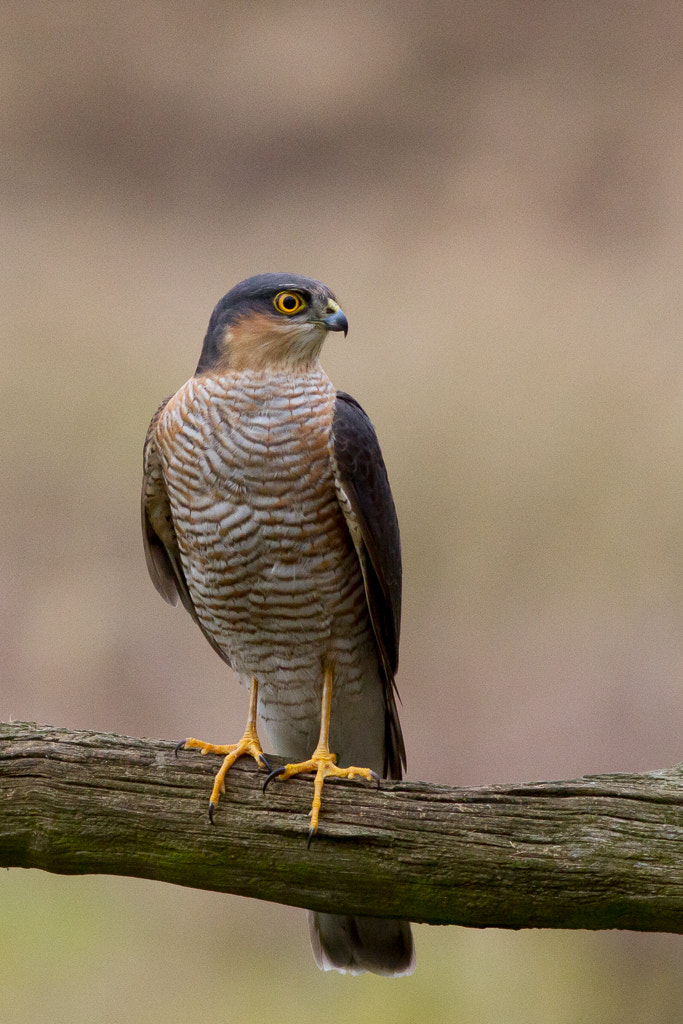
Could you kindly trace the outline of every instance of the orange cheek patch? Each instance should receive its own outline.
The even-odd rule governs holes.
[[[224,347],[225,363],[221,368],[235,371],[250,370],[261,371],[277,362],[285,348],[288,331],[275,330],[272,318],[264,314],[253,314],[232,325]]]
[[[224,372],[249,370],[258,372],[270,369],[295,369],[311,363],[317,356],[317,351],[323,339],[314,325],[297,323],[263,313],[252,313],[239,320],[226,329],[222,345],[222,355],[216,363],[215,372]]]

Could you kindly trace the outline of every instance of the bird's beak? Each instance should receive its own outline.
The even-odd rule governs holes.
[[[333,309],[330,303],[331,312],[321,321],[328,331],[343,331],[346,337],[348,330],[348,321],[342,310],[335,304]]]

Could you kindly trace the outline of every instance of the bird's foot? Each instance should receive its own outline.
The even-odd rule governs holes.
[[[210,753],[224,756],[223,762],[215,777],[209,804],[209,817],[212,824],[214,823],[214,812],[220,796],[225,790],[225,777],[228,771],[239,757],[246,755],[252,756],[259,766],[271,771],[271,767],[264,754],[256,730],[248,727],[240,741],[236,744],[218,745],[204,742],[191,737],[178,745],[177,749],[199,749],[201,754],[205,755]]]
[[[379,789],[380,779],[376,772],[368,768],[353,766],[341,768],[336,765],[336,755],[324,749],[318,748],[309,760],[298,763],[288,764],[271,772],[264,783],[264,790],[275,777],[284,780],[300,774],[315,773],[314,786],[314,794],[310,814],[310,828],[308,838],[309,847],[318,830],[322,791],[325,780],[329,778],[362,778],[375,783]]]

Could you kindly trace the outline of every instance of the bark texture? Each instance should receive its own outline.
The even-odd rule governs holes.
[[[197,888],[227,892],[329,912],[386,916],[436,924],[507,927],[617,928],[683,933],[683,766],[649,773],[594,776],[568,781],[461,789],[410,782],[384,782],[379,792],[360,783],[330,783],[325,785],[319,838],[306,849],[312,784],[304,778],[272,783],[263,795],[263,775],[249,759],[231,769],[212,827],[207,812],[212,778],[221,761],[182,750],[176,758],[172,742],[36,726],[29,723],[0,724],[0,866],[34,868],[61,873],[101,873],[144,877]]]

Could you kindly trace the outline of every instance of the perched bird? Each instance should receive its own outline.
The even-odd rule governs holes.
[[[381,451],[371,422],[354,398],[335,389],[318,361],[328,331],[347,333],[348,322],[331,291],[318,281],[291,274],[263,274],[244,280],[223,297],[212,312],[195,375],[159,407],[150,424],[144,448],[142,519],[147,566],[158,592],[172,605],[179,598],[215,650],[249,688],[249,715],[243,738],[236,744],[216,745],[190,738],[183,746],[224,756],[208,805],[212,822],[227,771],[243,753],[269,768],[257,734],[257,717],[264,724],[277,754],[293,761],[268,777],[315,773],[309,842],[318,829],[322,787],[327,777],[402,778],[405,750],[396,705],[395,676],[398,658],[401,592],[401,561],[398,523]],[[313,952],[320,968],[352,973],[405,974],[413,971],[415,959],[409,923],[387,919],[310,913]]]

